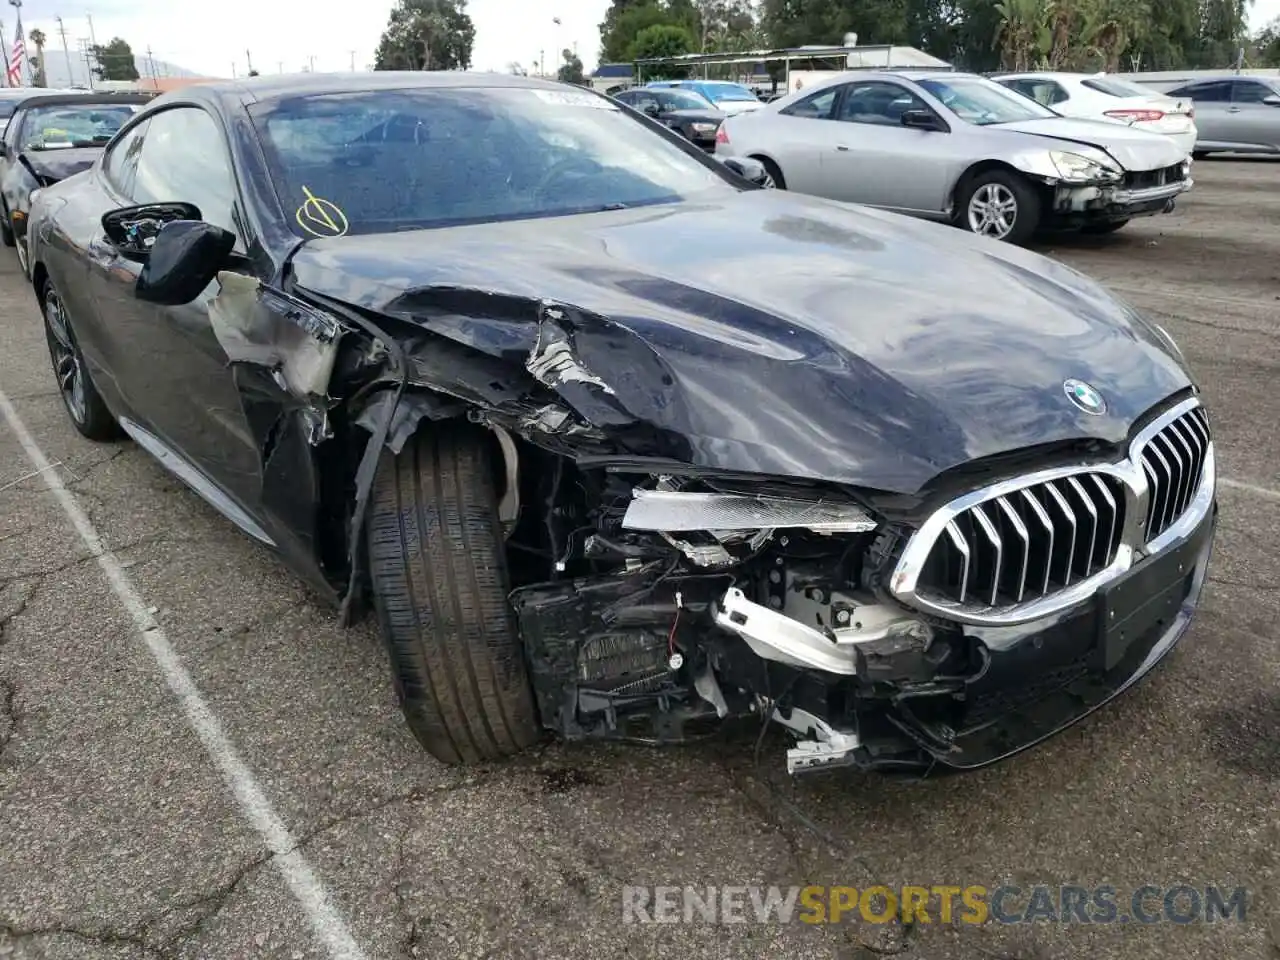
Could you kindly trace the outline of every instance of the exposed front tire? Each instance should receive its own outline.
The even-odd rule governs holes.
[[[120,427],[93,384],[61,298],[50,278],[45,278],[41,297],[47,341],[58,387],[68,414],[77,431],[90,440],[103,443],[121,437]]]
[[[388,649],[395,688],[409,726],[424,748],[442,762],[453,764],[491,760],[515,754],[538,740],[540,729],[514,613],[506,598],[509,591],[503,535],[498,513],[491,449],[483,432],[464,424],[446,424],[417,435],[397,457],[385,451],[374,487],[366,538],[377,620]]]
[[[1116,232],[1126,226],[1131,221],[1127,220],[1114,221],[1086,224],[1081,229],[1083,233],[1093,235],[1106,235]]]
[[[768,158],[760,156],[756,156],[752,158],[760,162],[765,169],[766,173],[766,179],[762,185],[766,189],[786,189],[786,182],[780,169],[776,163]]]
[[[978,173],[967,180],[958,191],[955,219],[956,225],[976,234],[1020,245],[1029,241],[1040,224],[1041,204],[1039,194],[1022,176],[999,168]]]

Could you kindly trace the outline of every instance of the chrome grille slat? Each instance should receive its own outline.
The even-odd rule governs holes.
[[[1025,594],[1028,562],[1031,548],[1031,543],[1027,528],[1014,508],[1005,497],[1001,497],[996,500],[1022,544],[1021,567],[1017,582],[1016,602],[1021,603]]]
[[[966,600],[970,566],[971,553],[966,539],[954,520],[948,523],[945,529],[962,561],[962,566],[959,596],[959,602],[963,604]]]
[[[1044,575],[1040,593],[1042,597],[1048,594],[1053,555],[1054,537],[1054,526],[1048,514],[1030,489],[1023,489],[1021,493],[1044,527],[1047,535],[1047,548],[1044,565]]]
[[[1196,399],[1187,399],[1154,420],[1130,442],[1127,457],[1119,462],[1044,469],[1021,479],[1002,480],[942,507],[909,543],[895,575],[894,592],[908,602],[973,623],[1019,623],[1086,598],[1091,584],[1129,568],[1149,552],[1166,549],[1174,530],[1188,530],[1189,512],[1200,518],[1206,510],[1205,487],[1215,476],[1211,423]],[[916,571],[902,580],[902,570]]]
[[[1098,529],[1098,513],[1096,508],[1078,479],[1074,476],[1067,479],[1068,484],[1079,498],[1091,520],[1088,549],[1084,556],[1084,570],[1083,577],[1086,578],[1091,574],[1093,553],[1095,549]]]
[[[975,506],[971,512],[975,520],[988,538],[995,553],[995,559],[991,577],[991,605],[995,606],[997,601],[999,584],[1002,569],[1003,545],[998,533],[990,520],[981,506]]]

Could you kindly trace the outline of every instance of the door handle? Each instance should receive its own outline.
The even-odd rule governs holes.
[[[845,145],[837,145],[836,150],[842,152],[847,152],[851,149]]]
[[[1227,108],[1227,112],[1232,113],[1237,113],[1241,112],[1241,108],[1237,106],[1232,106]]]

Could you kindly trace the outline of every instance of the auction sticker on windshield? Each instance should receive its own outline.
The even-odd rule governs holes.
[[[587,93],[581,93],[569,91],[532,90],[533,95],[547,103],[563,106],[583,107],[616,111],[620,109],[617,105],[602,97]]]

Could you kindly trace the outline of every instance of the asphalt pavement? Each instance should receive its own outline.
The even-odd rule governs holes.
[[[549,745],[509,763],[458,771],[424,756],[401,723],[383,651],[370,625],[345,631],[266,550],[251,542],[132,444],[94,445],[72,431],[56,393],[36,304],[8,250],[0,256],[0,386],[27,435],[0,421],[0,958],[489,957],[869,958],[887,953],[918,959],[1280,958],[1280,494],[1280,340],[1280,163],[1209,160],[1196,164],[1197,188],[1177,211],[1101,239],[1063,239],[1042,249],[1103,281],[1168,327],[1200,377],[1211,410],[1220,465],[1222,522],[1203,609],[1181,648],[1131,694],[1039,748],[987,771],[918,781],[840,773],[789,781],[782,763],[783,738],[769,740],[757,766],[749,735],[678,749]],[[625,924],[624,885],[984,885],[1247,886],[1251,892],[1244,921],[1135,924]]]

